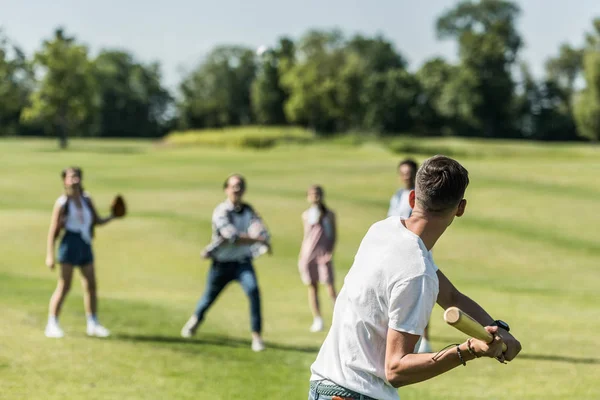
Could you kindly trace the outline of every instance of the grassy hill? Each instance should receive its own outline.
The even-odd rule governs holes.
[[[600,360],[596,339],[600,326],[598,302],[600,243],[598,238],[600,187],[600,153],[595,147],[435,139],[417,141],[406,139],[383,146],[373,143],[355,147],[338,143],[286,144],[259,151],[217,147],[157,146],[151,142],[74,140],[67,152],[58,152],[54,140],[0,140],[0,399],[48,399],[71,398],[104,399],[307,399],[309,368],[326,333],[309,334],[311,316],[296,265],[302,231],[300,215],[307,205],[304,195],[309,184],[320,183],[326,188],[326,200],[338,215],[339,242],[335,260],[338,289],[368,226],[385,215],[389,199],[396,187],[395,165],[409,150],[419,161],[440,151],[454,154],[471,173],[467,213],[455,222],[433,251],[437,264],[459,288],[484,305],[495,317],[507,320],[523,343],[523,355],[508,366],[489,360],[478,360],[436,379],[400,389],[401,399],[600,399],[597,382]],[[103,215],[116,192],[125,195],[131,212],[126,219],[98,229],[95,247],[100,300],[100,319],[114,334],[107,340],[86,338],[81,290],[75,281],[60,320],[67,337],[53,341],[43,336],[48,302],[58,275],[44,267],[45,241],[53,203],[62,192],[60,169],[73,164],[84,167],[84,183]],[[193,341],[182,340],[178,334],[203,290],[208,264],[199,258],[200,249],[209,241],[211,209],[223,198],[222,181],[231,172],[242,172],[248,179],[247,199],[263,215],[274,235],[274,256],[258,258],[256,267],[263,298],[264,334],[268,350],[259,354],[250,351],[248,303],[239,285],[232,283],[218,299]],[[436,350],[465,337],[442,322],[442,309],[435,307],[430,331]],[[322,302],[327,322],[331,318],[331,308],[323,290]]]

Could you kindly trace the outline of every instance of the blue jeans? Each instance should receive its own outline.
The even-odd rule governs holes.
[[[250,302],[251,326],[252,332],[260,333],[262,328],[262,323],[260,299],[260,294],[254,269],[251,261],[239,262],[215,262],[212,263],[208,276],[205,290],[196,307],[195,314],[200,323],[203,319],[205,314],[221,292],[231,281],[236,280],[240,283]]]

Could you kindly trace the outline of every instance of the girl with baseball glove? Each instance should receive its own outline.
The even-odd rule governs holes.
[[[55,203],[52,215],[47,241],[46,266],[53,271],[55,264],[55,241],[63,231],[58,250],[58,261],[60,265],[58,284],[50,300],[48,321],[45,331],[47,337],[58,338],[63,337],[64,333],[58,322],[58,317],[63,303],[70,288],[74,268],[79,267],[81,272],[84,295],[84,305],[87,316],[87,336],[106,337],[111,333],[99,323],[97,316],[97,296],[92,243],[95,226],[103,225],[115,218],[125,216],[125,203],[121,197],[117,196],[111,206],[112,214],[104,218],[99,216],[91,198],[83,189],[81,182],[82,178],[82,170],[77,167],[71,167],[62,171],[62,177],[64,185],[64,194],[59,197]]]

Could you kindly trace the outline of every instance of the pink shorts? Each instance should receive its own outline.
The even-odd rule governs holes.
[[[299,270],[302,281],[305,285],[315,284],[319,282],[323,284],[333,284],[334,278],[333,266],[331,261],[323,263],[318,263],[316,259],[307,263],[299,263]]]

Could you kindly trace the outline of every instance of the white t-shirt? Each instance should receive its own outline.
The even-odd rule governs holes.
[[[65,226],[65,230],[72,232],[79,233],[84,241],[87,243],[91,243],[92,239],[91,234],[91,228],[93,221],[93,215],[85,199],[81,198],[81,208],[78,208],[75,202],[69,199],[66,195],[62,195],[57,199],[56,203],[62,207],[69,201],[68,215],[66,217]]]
[[[398,391],[386,380],[385,369],[386,340],[388,328],[421,336],[428,322],[439,291],[439,281],[436,273],[437,267],[421,239],[403,225],[399,217],[390,217],[372,225],[362,241],[335,304],[332,326],[311,369],[311,380],[325,379],[346,388],[377,399],[388,400],[399,400]]]
[[[400,189],[391,197],[387,217],[398,216],[404,218],[410,217],[412,210],[409,203],[409,195],[411,190],[407,189]]]

